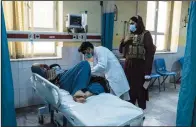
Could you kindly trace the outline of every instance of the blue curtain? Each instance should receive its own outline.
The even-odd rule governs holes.
[[[193,119],[192,126],[196,127],[194,126],[196,126],[196,98],[195,101],[193,114]]]
[[[2,1],[1,4],[1,38],[2,36],[1,43],[1,48],[2,54],[1,59],[2,63],[2,77],[1,94],[2,92],[1,105],[2,106],[1,109],[2,113],[1,118],[1,126],[16,126],[16,117],[14,103],[14,95],[13,84],[11,68],[10,61],[9,53],[8,48],[7,36],[5,24],[4,15],[2,5]]]
[[[114,21],[114,13],[112,12],[108,12],[107,14],[107,12],[103,14],[102,17],[102,46],[106,47],[111,50],[112,50],[113,38]]]
[[[196,98],[196,2],[191,1],[193,2],[190,3],[189,18],[189,19],[187,31],[186,46],[184,58],[184,63],[183,70],[182,81],[180,90],[179,97],[177,112],[177,116],[176,125],[179,126],[191,126],[192,122],[194,121],[193,118],[194,103]]]

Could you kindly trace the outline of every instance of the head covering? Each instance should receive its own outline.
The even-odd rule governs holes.
[[[145,27],[141,16],[137,15],[138,16],[134,16],[129,19],[137,23],[137,27],[136,25],[137,29],[135,32],[131,32],[134,34],[141,34],[145,29]]]

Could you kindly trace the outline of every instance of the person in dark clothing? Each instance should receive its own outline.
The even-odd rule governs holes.
[[[153,44],[153,40],[150,32],[146,30],[141,17],[139,16],[135,16],[130,19],[130,28],[129,26],[130,33],[124,38],[121,41],[119,52],[124,54],[125,59],[126,58],[124,67],[125,73],[129,82],[130,87],[130,91],[129,93],[131,98],[130,102],[134,104],[137,102],[140,108],[145,109],[146,109],[146,100],[150,100],[148,98],[148,90],[146,90],[143,86],[143,85],[145,81],[145,77],[149,77],[151,73],[154,56],[156,49],[155,45]]]

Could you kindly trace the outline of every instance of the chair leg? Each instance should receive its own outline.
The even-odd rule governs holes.
[[[181,82],[181,76],[179,79],[179,82]]]
[[[180,82],[181,80],[181,75],[176,81],[176,83]]]
[[[165,80],[166,80],[168,76],[163,76],[163,80],[161,84],[162,85],[164,85],[164,92],[165,90]]]
[[[158,78],[159,88],[159,92],[161,92],[161,87],[160,89],[161,86],[159,76]]]
[[[164,79],[164,83],[163,81],[164,85],[164,92],[165,90],[165,81]],[[165,78],[163,77],[165,80],[167,78]]]
[[[50,117],[51,117],[50,120],[51,123],[54,123],[54,111],[51,106],[52,105],[49,105]]]
[[[150,86],[154,87],[153,86],[157,78],[155,78],[150,85]]]
[[[174,74],[174,86],[176,90],[176,81],[175,78],[176,80],[175,76]]]

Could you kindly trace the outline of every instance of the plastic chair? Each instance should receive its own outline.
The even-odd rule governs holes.
[[[182,68],[183,68],[184,58],[185,57],[181,57],[179,60],[179,62]]]
[[[165,81],[169,76],[173,76],[174,80],[174,86],[176,90],[175,78],[176,74],[176,72],[171,72],[166,70],[165,60],[162,58],[158,58],[160,59],[156,59],[155,62],[155,66],[156,72],[162,76],[163,76],[163,80],[161,84],[161,85],[164,84],[164,92],[165,90]]]
[[[156,80],[158,79],[159,87],[159,93],[161,91],[160,86],[161,86],[160,81],[160,79],[159,79],[161,75],[160,75],[156,73],[153,73],[150,75],[152,83],[151,82],[150,86],[153,86]],[[153,79],[155,80],[152,80]]]
[[[180,63],[181,69],[183,69],[184,59],[184,57],[182,57],[177,61]],[[176,82],[180,82],[181,80],[181,76],[180,76]]]

